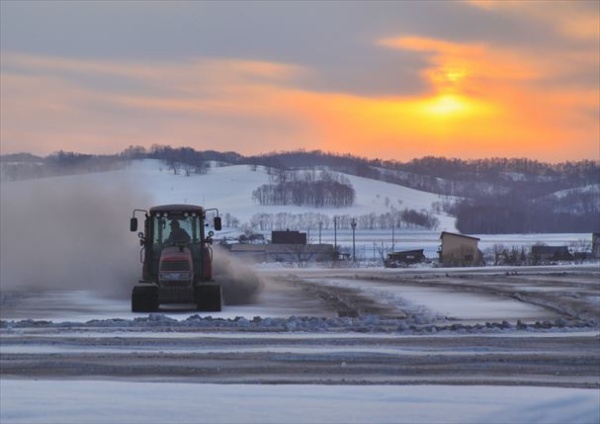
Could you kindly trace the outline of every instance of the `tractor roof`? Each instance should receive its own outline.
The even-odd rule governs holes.
[[[154,213],[165,212],[169,213],[188,212],[193,212],[202,213],[203,209],[201,206],[185,204],[169,204],[167,205],[161,205],[150,208],[150,213]]]

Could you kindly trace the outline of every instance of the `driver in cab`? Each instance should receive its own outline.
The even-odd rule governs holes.
[[[170,227],[171,231],[169,237],[165,240],[164,244],[173,244],[182,242],[189,243],[191,239],[189,235],[185,230],[180,227],[179,221],[174,219],[170,223]]]

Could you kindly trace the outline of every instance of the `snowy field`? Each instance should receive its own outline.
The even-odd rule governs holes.
[[[4,380],[0,381],[3,400],[1,422],[30,424],[54,422],[63,424],[88,422],[105,423],[270,423],[277,424],[318,423],[491,423],[530,423],[577,424],[598,422],[598,395],[592,391],[580,389],[429,385],[425,386],[287,385],[232,385],[98,381],[89,380],[65,381]]]
[[[205,314],[178,307],[166,307],[151,315],[130,313],[129,289],[139,275],[139,244],[127,227],[132,208],[175,202],[207,204],[244,220],[260,209],[249,201],[249,192],[268,180],[266,175],[237,167],[215,168],[207,176],[172,176],[155,162],[145,161],[123,171],[2,184],[0,287],[0,423],[12,423],[476,423],[600,423],[600,271],[598,263],[538,267],[432,268],[385,269],[380,267],[298,269],[262,264],[252,267],[227,260],[235,275],[220,274],[231,293],[257,280],[255,296],[245,302],[225,305],[222,312]],[[359,194],[357,208],[342,213],[363,214],[379,206],[385,197],[403,199],[402,207],[428,208],[437,196],[359,179],[351,181]],[[480,236],[483,244],[570,244],[589,234]],[[437,249],[439,232],[402,231],[395,235],[395,247]],[[374,241],[391,244],[390,234],[356,231],[360,250],[372,250]],[[352,235],[340,233],[338,243],[348,246]],[[454,230],[451,220],[441,221],[447,230]]]
[[[14,296],[5,300],[1,332],[1,423],[160,423],[164,422],[279,423],[483,423],[597,423],[600,419],[600,334],[598,330],[598,266],[521,269],[517,275],[471,269],[431,271],[399,270],[257,270],[265,284],[255,304],[226,306],[222,312],[207,314],[167,308],[154,314],[132,314],[125,299],[112,299],[87,291],[66,290],[59,293]],[[353,307],[354,317],[339,316]]]

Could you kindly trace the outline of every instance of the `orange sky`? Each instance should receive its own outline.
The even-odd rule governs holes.
[[[472,34],[459,41],[402,29],[379,31],[379,35],[361,39],[362,47],[384,59],[378,64],[359,63],[366,68],[361,86],[380,79],[393,80],[397,72],[399,86],[407,70],[401,65],[385,66],[387,58],[403,55],[415,59],[413,68],[420,87],[369,93],[307,84],[322,78],[324,72],[318,63],[255,57],[221,57],[189,53],[181,58],[125,57],[56,54],[50,51],[29,51],[2,44],[0,147],[3,154],[25,151],[45,155],[61,149],[92,153],[116,153],[131,145],[163,144],[254,154],[278,150],[313,149],[403,161],[428,155],[468,158],[497,157],[526,157],[553,162],[585,159],[600,160],[600,83],[594,73],[600,75],[600,17],[569,8],[568,2],[541,10],[527,5],[492,2],[466,2],[459,6],[480,13],[531,20],[552,33],[555,40],[562,41],[556,47],[494,42]],[[345,63],[334,69],[333,81],[352,69]],[[2,37],[16,37],[8,29]]]

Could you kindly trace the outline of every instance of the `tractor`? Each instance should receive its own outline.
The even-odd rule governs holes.
[[[148,210],[134,209],[130,224],[130,230],[135,233],[138,229],[138,220],[135,213],[145,213],[144,232],[137,233],[141,244],[140,260],[143,264],[142,279],[133,287],[131,299],[131,312],[150,312],[157,311],[160,305],[181,304],[193,305],[198,311],[220,311],[222,302],[221,287],[212,280],[212,243],[213,231],[205,232],[207,212],[215,211],[213,226],[216,231],[221,230],[221,220],[216,209],[205,209],[201,206],[172,204],[152,207]]]

